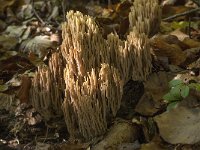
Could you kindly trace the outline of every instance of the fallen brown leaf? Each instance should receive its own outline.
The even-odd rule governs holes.
[[[193,48],[200,47],[200,42],[197,41],[189,38],[185,38],[183,41],[183,43],[184,43],[190,47],[191,48]]]
[[[17,95],[17,96],[20,100],[21,103],[28,103],[29,99],[29,92],[31,85],[31,80],[28,76],[24,75],[26,76],[22,76],[22,83]]]
[[[167,56],[169,59],[171,64],[178,65],[179,65],[185,61],[186,57],[186,55],[178,45],[174,44],[169,44],[160,38],[158,37],[156,37],[151,40],[151,45],[153,46],[155,54],[157,55],[155,56],[159,56],[163,57]]]

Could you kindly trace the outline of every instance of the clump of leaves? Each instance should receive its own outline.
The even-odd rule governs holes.
[[[182,80],[176,79],[172,80],[169,83],[170,88],[171,88],[169,92],[163,96],[163,99],[168,102],[168,105],[167,110],[169,110],[177,106],[178,102],[179,102],[184,98],[186,98],[189,94],[190,89],[193,88],[199,91],[200,91],[200,83],[184,83]]]

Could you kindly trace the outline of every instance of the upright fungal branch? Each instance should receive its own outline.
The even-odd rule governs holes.
[[[37,72],[36,72],[34,77],[32,80],[32,85],[30,91],[30,99],[31,103],[35,108],[37,111],[41,113],[45,120],[49,120],[49,119],[62,116],[63,112],[62,114],[61,106],[63,99],[62,94],[63,96],[63,86],[62,71],[63,70],[62,65],[62,58],[60,54],[58,53],[54,53],[50,59],[49,63],[49,67],[47,66],[39,66]]]
[[[91,73],[89,73],[81,79],[74,79],[73,77],[69,77],[70,73],[70,70],[66,69],[65,71],[66,91],[66,97],[63,104],[63,110],[67,127],[71,137],[77,138],[90,139],[96,136],[98,136],[105,132],[107,128],[106,119],[106,106],[105,101],[101,98],[101,94],[99,89],[98,88],[98,75],[96,74],[94,69],[92,69]]]
[[[92,18],[88,16],[84,16],[83,14],[79,12],[75,13],[73,11],[69,11],[67,15],[67,22],[63,24],[63,35],[62,52],[64,58],[68,64],[70,64],[73,69],[73,73],[74,73],[78,76],[83,76],[88,72],[86,71],[91,71],[91,69],[97,67],[95,66],[100,66],[100,55],[101,51],[105,51],[106,48],[104,44],[104,40],[99,32],[99,29],[95,22]]]
[[[158,32],[161,19],[161,9],[158,3],[158,0],[135,0],[132,7],[131,8],[131,12],[129,13],[130,29],[131,29],[135,26],[137,30],[140,33],[144,33],[149,36],[151,36]]]
[[[139,32],[136,27],[133,27],[133,29],[127,37],[127,41],[129,46],[129,55],[131,55],[131,58],[128,60],[131,65],[132,68],[130,69],[133,81],[134,80],[146,80],[148,75],[151,73],[152,64],[151,61],[152,61],[151,56],[149,40],[147,36],[143,33],[139,33]]]

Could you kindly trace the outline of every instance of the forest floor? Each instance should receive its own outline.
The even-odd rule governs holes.
[[[31,1],[27,0],[0,0],[0,150],[19,149],[38,149],[45,150],[49,149],[64,150],[88,150],[93,148],[97,143],[107,145],[105,149],[122,150],[132,150],[136,149],[147,150],[196,150],[200,149],[200,48],[200,10],[197,2],[177,0],[176,2],[168,0],[162,2],[162,18],[160,26],[159,33],[150,38],[151,47],[154,53],[153,68],[153,72],[145,82],[135,81],[130,81],[125,85],[122,105],[117,114],[115,120],[111,123],[110,128],[106,134],[90,142],[70,141],[66,125],[63,118],[58,118],[55,120],[45,121],[38,111],[37,112],[29,102],[29,91],[31,84],[31,79],[33,78],[38,66],[47,64],[52,53],[59,49],[62,42],[62,32],[61,27],[62,23],[66,21],[66,12],[70,10],[76,10],[93,17],[101,29],[104,36],[112,32],[117,33],[121,39],[125,39],[127,35],[129,27],[128,15],[132,4],[129,0],[107,2],[74,0],[73,1],[55,0],[44,1],[40,0]],[[120,140],[120,136],[124,138]]]

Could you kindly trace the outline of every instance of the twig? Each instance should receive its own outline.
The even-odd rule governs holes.
[[[169,21],[173,19],[178,17],[183,16],[196,12],[200,10],[200,7],[194,9],[187,11],[186,11],[182,13],[171,16],[163,19],[163,21]]]
[[[36,17],[42,24],[43,25],[45,25],[45,23],[40,16],[39,16],[34,7],[34,0],[31,1],[33,12]]]
[[[66,12],[67,4],[66,0],[62,0],[64,1],[61,1],[62,10],[63,16],[64,21],[66,21]]]

